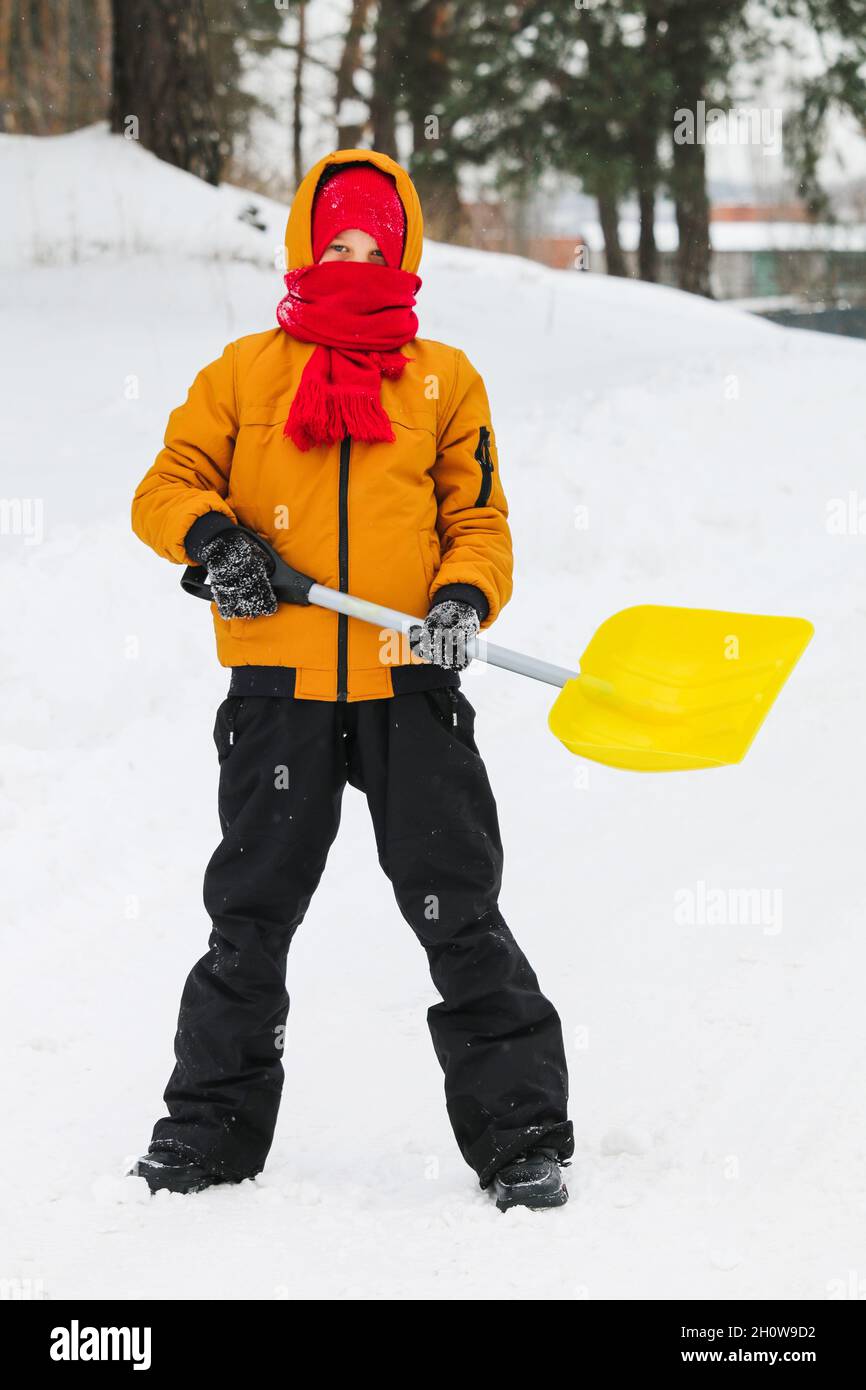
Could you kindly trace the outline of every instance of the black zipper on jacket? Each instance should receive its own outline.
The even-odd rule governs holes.
[[[490,450],[490,432],[487,426],[481,425],[479,431],[479,441],[474,456],[478,462],[482,471],[482,479],[480,492],[475,504],[476,507],[481,507],[486,505],[490,497],[494,467],[492,456]]]
[[[351,436],[345,435],[341,441],[339,471],[339,515],[338,548],[339,588],[341,592],[348,592],[349,580],[348,492],[349,468],[351,448]],[[337,701],[346,701],[348,697],[347,685],[348,677],[348,616],[339,613],[338,619],[337,674]]]

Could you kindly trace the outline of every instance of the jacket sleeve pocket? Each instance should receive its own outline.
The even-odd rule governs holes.
[[[438,512],[437,527],[442,549],[442,562],[431,585],[430,602],[439,588],[452,584],[469,585],[482,592],[489,608],[481,626],[490,626],[512,593],[512,548],[507,503],[501,482],[488,399],[482,378],[462,352],[456,352],[455,384],[442,412],[433,476]]]

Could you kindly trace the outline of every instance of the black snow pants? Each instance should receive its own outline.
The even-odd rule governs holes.
[[[196,1156],[212,1171],[235,1179],[261,1172],[272,1142],[283,1081],[280,1047],[289,1004],[285,981],[287,949],[317,886],[339,825],[342,792],[347,781],[367,794],[381,866],[392,883],[398,906],[427,953],[432,979],[442,999],[427,1011],[433,1044],[443,1071],[448,1114],[461,1152],[485,1188],[500,1165],[535,1143],[555,1148],[563,1160],[573,1153],[572,1127],[567,1118],[567,1074],[560,1020],[497,908],[503,855],[495,803],[474,738],[474,711],[461,690],[442,688],[347,704],[274,697],[228,697],[219,708],[214,734],[220,760],[219,808],[223,839],[207,867],[203,899],[213,922],[208,951],[190,972],[183,993],[175,1042],[176,1064],[164,1096],[169,1114],[156,1123],[150,1148],[167,1147]]]

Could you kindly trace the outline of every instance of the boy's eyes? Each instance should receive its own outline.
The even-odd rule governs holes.
[[[335,242],[330,244],[329,250],[333,250],[341,253],[345,251],[349,251],[350,248],[344,244]],[[380,249],[377,248],[369,254],[384,260],[384,256]]]

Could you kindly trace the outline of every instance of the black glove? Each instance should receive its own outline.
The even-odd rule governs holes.
[[[469,665],[472,658],[467,653],[467,643],[480,631],[480,620],[477,610],[471,604],[448,599],[433,605],[422,625],[409,630],[410,647],[413,653],[425,661],[451,670],[462,671]]]
[[[221,531],[200,548],[200,558],[208,570],[213,597],[221,617],[245,619],[271,615],[277,612],[277,601],[269,580],[267,562],[261,549],[244,534],[229,527]]]

